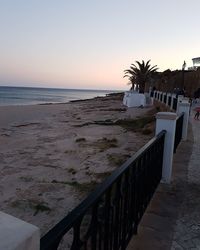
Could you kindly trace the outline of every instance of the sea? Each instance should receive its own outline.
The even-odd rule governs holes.
[[[60,103],[64,103],[76,100],[80,100],[89,99],[99,96],[106,96],[106,95],[111,93],[118,92],[119,91],[105,90],[96,90],[74,89],[68,89],[46,88],[24,87],[16,87],[0,86],[0,106],[17,105],[33,105],[37,104]]]

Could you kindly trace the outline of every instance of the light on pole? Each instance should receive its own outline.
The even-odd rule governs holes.
[[[184,89],[184,72],[186,67],[186,63],[185,60],[182,66],[182,89]]]

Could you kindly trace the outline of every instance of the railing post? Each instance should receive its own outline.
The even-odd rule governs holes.
[[[163,104],[164,102],[164,98],[166,93],[163,92],[162,96],[162,100],[161,100]]]
[[[159,102],[160,95],[160,91],[158,91],[157,94],[157,99]]]
[[[163,92],[160,92],[160,102],[162,102],[163,94]]]
[[[166,106],[168,106],[168,101],[171,94],[169,93],[167,93],[166,102]]]
[[[149,90],[149,95],[151,98],[152,87],[150,85]]]
[[[179,102],[183,100],[184,96],[182,95],[178,95],[177,103],[178,102]]]
[[[170,183],[171,179],[172,167],[173,158],[174,142],[175,137],[176,121],[177,115],[176,113],[168,112],[160,112],[156,114],[156,136],[160,131],[165,130],[167,132],[165,136],[164,149],[163,161],[162,172],[162,181],[166,183]]]
[[[0,212],[0,249],[21,250],[39,250],[40,248],[40,237],[39,228],[33,225],[21,220],[17,218],[2,212]]]
[[[155,99],[158,100],[158,91],[156,91],[156,94]]]
[[[183,95],[178,95],[177,102],[177,111],[178,109],[179,103],[182,102],[182,101],[184,97]]]
[[[177,95],[173,94],[171,96],[171,103],[170,110],[173,110],[173,107],[174,99],[176,96]]]
[[[155,100],[157,100],[158,95],[158,91],[157,90],[153,93],[155,93]]]
[[[159,102],[161,102],[161,96],[162,92],[160,90],[159,92]]]
[[[159,102],[160,92],[160,91],[157,91],[157,99]]]
[[[177,114],[180,115],[182,113],[184,113],[183,123],[182,134],[182,138],[183,140],[187,140],[188,123],[189,119],[190,105],[190,103],[187,103],[189,102],[183,100],[183,101],[178,103],[177,110]]]

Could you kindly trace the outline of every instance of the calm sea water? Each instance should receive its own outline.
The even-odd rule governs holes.
[[[18,87],[1,87],[0,85],[0,106],[13,105],[29,105],[36,104],[55,103],[59,103],[68,102],[73,100],[77,100],[93,98],[97,96],[104,96],[107,94],[115,92],[115,91],[92,90],[88,90],[66,89],[44,88],[40,88]]]

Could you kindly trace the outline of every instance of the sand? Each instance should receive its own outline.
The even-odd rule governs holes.
[[[75,206],[79,204],[96,185],[101,182],[126,160],[132,155],[152,137],[152,135],[143,135],[139,132],[130,131],[120,126],[108,125],[101,125],[101,123],[107,123],[122,119],[141,117],[152,108],[131,108],[127,109],[123,106],[121,97],[113,95],[108,97],[95,98],[90,100],[62,104],[0,107],[0,210],[29,222],[39,227],[42,235],[46,232],[61,219],[69,213]]]

